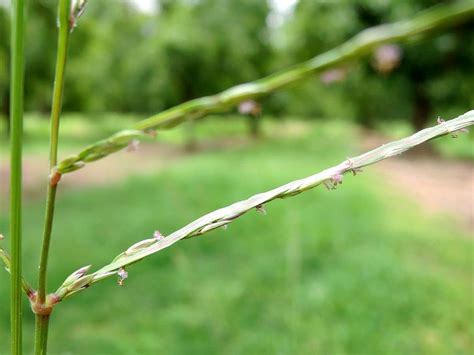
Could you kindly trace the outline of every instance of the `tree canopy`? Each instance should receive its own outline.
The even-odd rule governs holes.
[[[274,70],[309,58],[339,44],[365,28],[410,17],[439,2],[432,0],[381,2],[364,0],[331,2],[300,0],[282,24],[275,25],[270,21],[276,10],[272,1],[234,0],[158,1],[158,11],[151,13],[141,12],[129,2],[112,2],[104,1],[90,1],[86,11],[72,37],[66,82],[67,88],[63,110],[93,112],[108,111],[154,113],[190,99],[215,93],[236,84],[256,79]],[[474,75],[471,69],[474,65],[474,48],[465,44],[474,41],[474,23],[472,19],[466,23],[427,38],[414,38],[412,43],[387,47],[377,54],[318,77],[265,101],[264,112],[276,114],[296,114],[309,117],[342,116],[357,119],[370,125],[379,118],[411,118],[415,127],[421,128],[430,114],[454,115],[460,107],[473,107]],[[26,110],[46,112],[50,107],[53,70],[56,47],[55,4],[49,1],[30,1],[27,29]],[[8,8],[0,7],[0,105],[4,114],[8,112]],[[392,63],[379,64],[376,55],[392,57]]]

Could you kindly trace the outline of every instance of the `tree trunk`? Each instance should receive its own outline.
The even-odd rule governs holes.
[[[0,108],[0,116],[2,116],[5,120],[5,126],[6,128],[5,133],[7,137],[9,137],[10,129],[10,104],[9,91],[7,90],[4,95],[3,98],[2,104]]]
[[[196,125],[196,120],[191,120],[185,123],[185,150],[189,152],[195,152],[197,149]]]
[[[262,134],[261,131],[261,120],[260,116],[250,116],[246,119],[248,119],[249,128],[250,136],[255,139],[260,138]]]
[[[413,128],[418,131],[424,128],[429,120],[431,112],[431,103],[429,99],[421,87],[416,87],[415,89],[414,108],[411,121]]]
[[[415,95],[413,104],[414,106],[411,121],[412,126],[416,132],[417,131],[424,129],[429,121],[431,117],[432,106],[430,100],[426,94],[420,86],[415,87]],[[420,145],[416,147],[410,151],[410,155],[415,156],[432,156],[437,154],[432,144],[429,142],[426,144]]]

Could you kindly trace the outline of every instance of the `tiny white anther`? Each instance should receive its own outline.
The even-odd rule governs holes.
[[[119,276],[118,283],[121,286],[123,286],[124,282],[124,280],[128,278],[128,273],[122,266],[117,272],[118,278]]]

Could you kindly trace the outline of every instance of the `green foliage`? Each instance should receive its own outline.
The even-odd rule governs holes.
[[[9,105],[9,65],[10,67],[9,58],[10,29],[10,20],[6,10],[0,7],[0,116],[7,116],[7,108]]]
[[[469,317],[472,312],[470,271],[472,240],[453,226],[448,217],[426,217],[417,206],[394,193],[369,168],[360,176],[347,178],[337,191],[318,189],[298,197],[268,205],[266,217],[252,212],[224,230],[217,230],[205,238],[186,241],[128,269],[130,275],[122,289],[112,280],[96,285],[88,291],[59,305],[51,326],[50,353],[72,352],[76,354],[117,353],[203,353],[257,354],[268,353],[295,354],[334,353],[343,354],[470,353],[474,328]],[[59,285],[70,272],[88,263],[100,266],[129,245],[158,229],[165,235],[204,213],[254,193],[328,166],[349,156],[356,148],[352,140],[354,127],[338,122],[306,126],[306,135],[291,139],[281,137],[231,151],[208,152],[167,168],[160,173],[133,177],[119,185],[78,191],[63,190],[58,202],[56,232],[59,237],[52,246],[51,285]],[[44,207],[42,201],[30,200],[24,208],[29,213],[24,232],[28,242],[25,254],[27,276],[31,278],[36,269],[38,238]],[[6,293],[7,273],[0,273],[0,294]],[[6,313],[0,313],[0,336],[6,333]],[[26,332],[30,333],[33,319],[28,311]],[[6,216],[0,218],[0,231],[6,225]],[[0,353],[5,352],[6,342],[0,341]],[[238,131],[240,124],[226,123]]]
[[[26,110],[31,110],[47,112],[51,106],[52,90],[52,83],[54,76],[54,69],[56,56],[57,36],[57,28],[56,1],[33,1],[28,3],[27,7],[28,11],[28,17],[26,29],[26,36],[27,40],[25,49],[26,53],[25,76],[27,80],[25,83],[25,100]]]
[[[268,19],[274,9],[264,1],[210,0],[182,1],[163,2],[157,14],[140,13],[128,2],[118,2],[112,6],[106,1],[91,1],[73,37],[66,83],[65,110],[96,112],[110,111],[155,113],[189,99],[215,93],[238,83],[253,80],[280,68],[304,60],[335,46],[367,27],[412,17],[422,10],[434,5],[437,1],[342,1],[330,2],[299,0],[293,15],[287,17],[282,27],[270,27]],[[265,102],[264,112],[269,113],[304,115],[310,117],[348,117],[372,125],[381,118],[415,118],[416,108],[433,116],[453,116],[473,105],[474,79],[471,68],[474,64],[474,48],[465,44],[474,41],[473,21],[427,38],[415,38],[413,42],[403,46],[401,62],[392,72],[382,75],[373,68],[373,59],[367,58],[347,67],[347,77],[343,82],[326,85],[320,82],[320,77],[284,93],[279,93]],[[28,29],[27,92],[26,106],[29,110],[46,111],[50,107],[56,32],[55,27],[54,2],[35,1],[30,4]],[[0,101],[6,102],[8,57],[8,41],[0,41]],[[6,9],[0,6],[0,38],[8,37]]]
[[[435,33],[431,38],[414,38],[412,43],[403,45],[399,64],[392,72],[383,74],[376,70],[373,58],[362,60],[357,64],[345,68],[348,72],[345,82],[331,84],[332,88],[322,83],[313,83],[294,91],[288,100],[290,104],[306,108],[306,114],[322,116],[340,116],[341,106],[346,107],[345,112],[362,122],[371,125],[381,118],[411,118],[413,125],[418,129],[425,125],[428,118],[438,115],[447,116],[473,106],[474,75],[471,69],[474,65],[474,52],[472,46],[465,47],[474,40],[474,23],[471,15],[470,21],[447,31]],[[292,54],[287,61],[306,59],[312,53],[320,52],[332,47],[365,28],[410,17],[424,9],[439,3],[439,1],[368,1],[367,0],[326,2],[302,0],[297,5],[293,19],[286,25],[287,37],[287,52]],[[317,98],[322,91],[332,96],[332,101],[340,103],[329,106],[319,102],[327,98],[312,101],[299,98],[313,95]]]
[[[159,14],[141,14],[128,2],[109,3],[104,1],[90,2],[87,9],[87,16],[81,17],[80,30],[75,32],[72,40],[66,82],[67,91],[64,102],[64,110],[157,112],[191,98],[217,92],[236,84],[263,76],[268,70],[271,51],[266,24],[266,19],[269,9],[265,1],[232,1],[203,0],[198,2],[176,1],[164,7]],[[51,101],[51,82],[54,72],[54,61],[56,41],[56,19],[54,2],[33,1],[29,6],[28,40],[26,74],[29,79],[26,88],[26,105],[29,110],[48,111]],[[0,42],[0,104],[8,84],[7,76],[8,40]],[[8,38],[8,11],[0,5],[0,38]]]
[[[74,92],[65,104],[66,109],[106,110],[156,112],[190,99],[223,90],[229,86],[260,77],[266,68],[266,61],[270,51],[265,32],[265,21],[268,10],[265,1],[227,1],[208,0],[196,2],[178,1],[166,7],[158,16],[140,15],[134,12],[126,2],[117,3],[111,9],[103,2],[91,3],[87,14],[81,21],[81,31],[85,39],[72,42],[71,62],[69,80],[66,86]],[[94,91],[98,95],[89,95]],[[79,46],[80,50],[73,48]]]

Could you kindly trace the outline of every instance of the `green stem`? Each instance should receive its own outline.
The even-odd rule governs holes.
[[[24,32],[25,8],[23,0],[17,0],[12,3],[11,42],[11,108],[11,160],[10,183],[11,188],[10,209],[11,266],[10,268],[11,276],[11,354],[22,354],[22,306],[21,302],[22,284],[22,257],[22,232],[21,228],[22,220],[22,148],[23,120],[24,65]]]
[[[41,315],[37,314],[35,321],[35,355],[45,355],[47,352],[47,341],[48,335],[49,321],[50,315]]]
[[[70,0],[60,0],[58,7],[58,12],[59,26],[57,55],[51,115],[50,138],[50,170],[51,174],[48,185],[47,194],[45,218],[39,268],[38,285],[38,293],[36,302],[40,304],[44,304],[46,299],[47,285],[47,271],[51,238],[55,207],[55,201],[58,181],[60,176],[53,171],[57,161],[59,126],[64,87],[64,78],[70,30]],[[46,354],[49,315],[36,314],[36,327],[35,354]]]
[[[57,187],[57,185],[51,186],[49,183],[47,192],[46,211],[41,252],[39,272],[38,287],[38,300],[40,303],[44,303],[46,296],[46,279],[48,262],[50,245],[52,230],[53,220],[55,208],[55,202]]]

